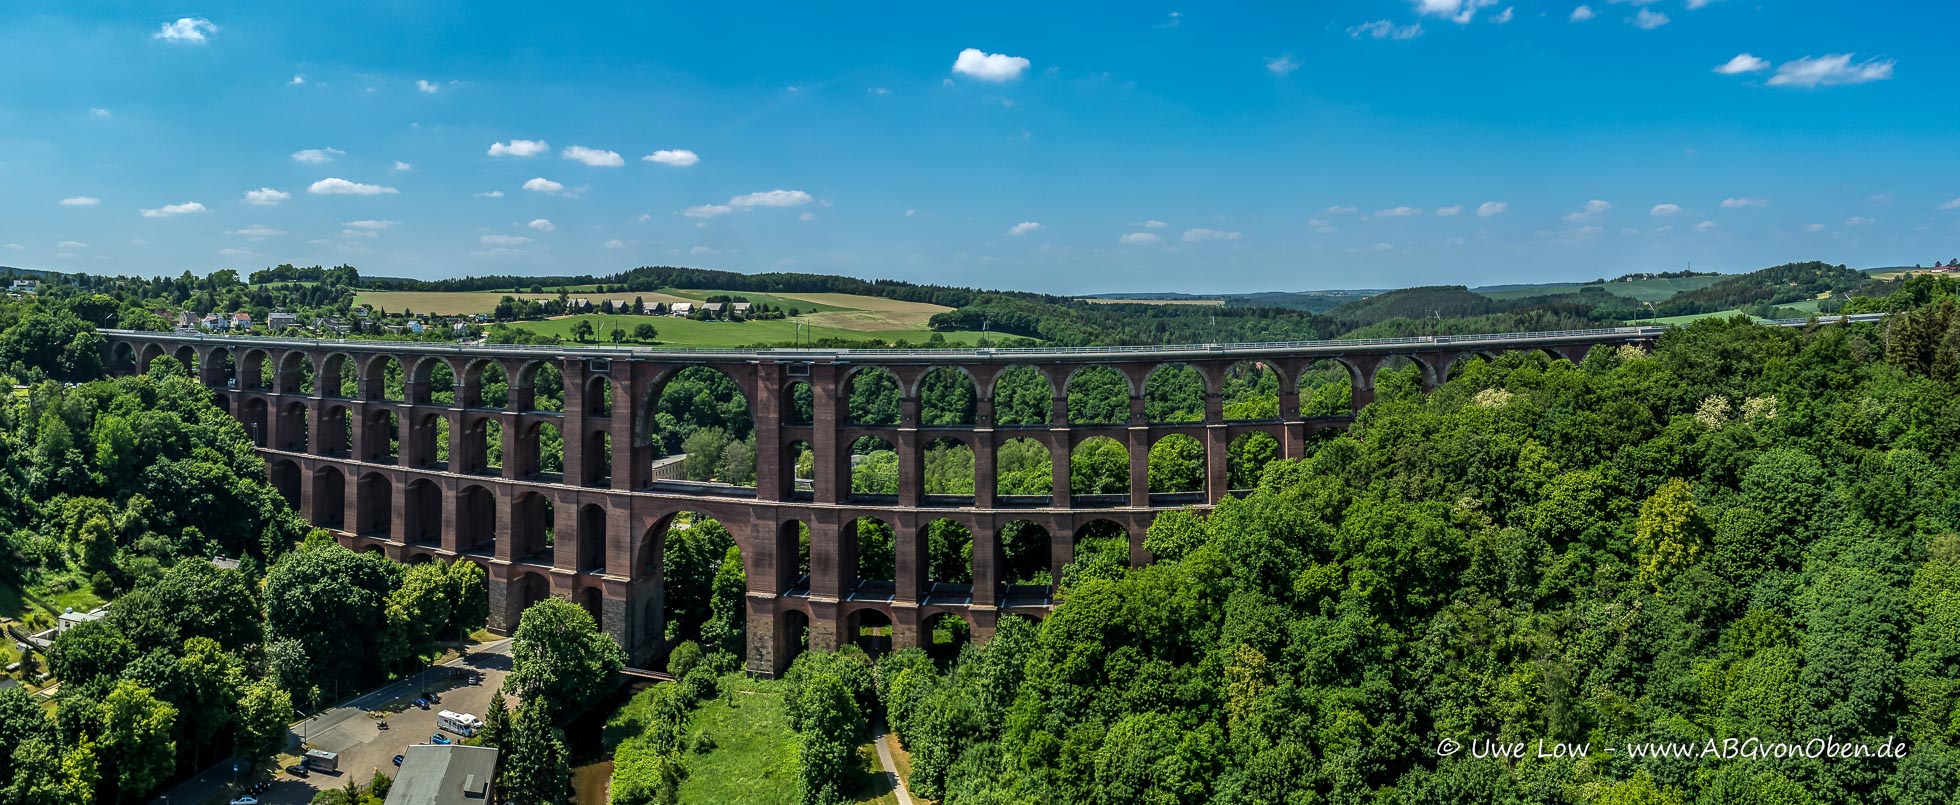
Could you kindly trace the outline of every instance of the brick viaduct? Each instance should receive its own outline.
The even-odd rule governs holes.
[[[866,624],[891,624],[894,646],[915,645],[936,616],[965,618],[976,640],[987,638],[1003,612],[1041,618],[1054,604],[1052,588],[1005,585],[998,531],[1014,521],[1029,521],[1049,533],[1052,579],[1073,558],[1076,537],[1092,524],[1126,532],[1132,565],[1149,561],[1142,535],[1158,511],[1212,506],[1228,495],[1226,459],[1232,440],[1255,432],[1271,435],[1281,457],[1300,457],[1315,431],[1347,426],[1352,416],[1303,417],[1297,377],[1320,360],[1348,369],[1355,409],[1373,400],[1375,370],[1393,357],[1413,359],[1426,389],[1441,383],[1456,360],[1514,350],[1538,350],[1578,362],[1592,347],[1652,342],[1660,327],[1330,342],[1069,349],[687,351],[596,347],[535,347],[237,337],[106,330],[113,373],[142,372],[160,356],[181,360],[245,426],[265,460],[271,482],[309,519],[355,550],[377,550],[401,562],[462,558],[484,565],[489,577],[490,628],[508,632],[525,606],[550,594],[585,606],[639,665],[662,651],[665,535],[682,511],[714,517],[733,533],[747,568],[748,663],[756,673],[778,674],[801,644],[834,649]],[[656,403],[667,380],[694,365],[719,370],[745,395],[756,433],[756,485],[752,488],[655,480]],[[1096,365],[1114,367],[1130,384],[1129,420],[1115,424],[1070,424],[1066,387],[1077,371]],[[1071,495],[1069,458],[1076,445],[1102,435],[1126,446],[1131,466],[1128,495]],[[1194,367],[1204,383],[1202,422],[1148,422],[1142,389],[1151,372],[1174,363]],[[1171,433],[1190,436],[1203,445],[1205,477],[1201,494],[1152,494],[1146,482],[1149,447]],[[1048,380],[1053,408],[1045,424],[996,425],[992,391],[1001,372],[1021,366],[1036,368]],[[995,451],[1015,437],[1046,445],[1054,472],[1052,496],[996,495]],[[1228,367],[1247,360],[1279,375],[1279,418],[1255,421],[1226,419],[1222,393]],[[954,426],[922,425],[919,392],[925,374],[942,366],[965,374],[976,394],[973,422]],[[961,497],[924,494],[921,457],[927,443],[955,439],[973,451],[975,492]],[[925,528],[942,518],[964,525],[972,535],[971,584],[936,583],[928,577]],[[895,426],[847,422],[849,379],[874,367],[896,376],[901,410]],[[885,439],[899,455],[897,495],[852,495],[850,445],[865,435]],[[856,524],[863,517],[891,525],[897,547],[895,581],[856,579]],[[547,363],[556,367],[564,383],[563,411],[536,410],[534,380]],[[547,425],[563,436],[562,473],[540,472],[539,435]],[[491,407],[482,401],[483,372],[494,363],[507,379],[507,405]],[[345,397],[324,381],[304,392],[302,377],[340,378],[344,361],[352,366],[359,393]],[[791,415],[791,392],[805,382],[814,413],[806,423]],[[455,404],[431,400],[431,379],[441,370],[453,380]],[[812,479],[798,483],[792,451],[807,446],[816,458]],[[500,426],[501,467],[486,463],[488,422]],[[809,528],[809,573],[800,573],[799,527]],[[447,461],[436,461],[437,420],[447,423]],[[403,392],[388,398],[388,364],[399,369]]]

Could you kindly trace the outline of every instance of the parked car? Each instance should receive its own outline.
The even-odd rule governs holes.
[[[424,697],[419,697],[412,702],[417,708],[424,710],[428,710],[430,706],[430,702],[428,698]]]
[[[405,756],[401,754],[398,754],[392,757],[392,762],[394,766],[399,767],[404,763]]]
[[[295,764],[285,768],[286,773],[296,777],[308,777],[308,772],[304,764]]]
[[[258,805],[259,801],[256,797],[249,795],[241,795],[241,796],[231,799],[229,805]]]
[[[453,743],[453,740],[442,734],[437,733],[432,735],[431,742],[438,745],[448,745]]]

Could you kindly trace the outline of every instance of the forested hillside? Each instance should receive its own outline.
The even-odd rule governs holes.
[[[1814,299],[1823,293],[1857,291],[1868,294],[1879,285],[1862,272],[1816,261],[1780,265],[1726,279],[1706,287],[1682,292],[1656,305],[1654,315],[1664,317],[1717,312],[1760,304],[1781,305]]]

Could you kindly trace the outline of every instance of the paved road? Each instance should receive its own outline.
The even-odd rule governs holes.
[[[894,784],[894,791],[899,805],[914,805],[903,776],[898,773],[888,742],[893,739],[880,721],[876,726],[874,741],[880,762],[886,774],[890,776]]]
[[[428,743],[435,730],[435,712],[445,709],[482,715],[494,690],[500,687],[510,666],[508,639],[479,645],[470,654],[423,674],[415,675],[363,695],[343,705],[292,725],[291,741],[340,754],[338,773],[313,773],[298,779],[281,771],[273,774],[274,787],[260,798],[263,803],[307,803],[321,788],[344,786],[350,778],[364,786],[376,771],[392,777],[396,770],[390,760],[412,743]],[[191,805],[226,801],[233,779],[249,779],[249,774],[233,774],[233,760],[225,760],[155,799],[153,803]],[[441,702],[425,712],[409,704],[425,685],[441,695]],[[471,687],[449,676],[451,669],[470,668],[482,672],[483,684]],[[385,712],[390,729],[380,730],[370,712]]]

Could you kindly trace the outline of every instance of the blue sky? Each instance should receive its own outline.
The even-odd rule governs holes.
[[[142,275],[343,261],[382,275],[606,273],[646,264],[815,272],[1045,291],[1240,291],[1548,281],[1684,268],[1741,271],[1800,258],[1876,266],[1960,257],[1960,130],[1950,118],[1960,79],[1960,3],[1777,0],[1334,0],[1289,4],[874,4],[202,3],[16,3],[0,33],[0,264]]]

